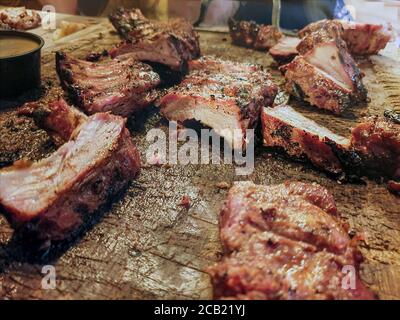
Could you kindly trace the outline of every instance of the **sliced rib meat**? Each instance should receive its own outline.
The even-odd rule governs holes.
[[[231,189],[221,215],[220,231],[223,243],[228,252],[222,261],[209,269],[214,287],[214,297],[228,299],[281,299],[285,300],[298,299],[376,299],[375,295],[364,286],[358,272],[362,257],[339,220],[325,211],[325,208],[335,208],[333,197],[326,189],[315,184],[306,184],[298,182],[288,182],[282,185],[268,186],[255,185],[251,182],[238,182]],[[355,288],[344,287],[348,276],[343,267],[352,268]]]
[[[231,18],[228,22],[229,27],[232,40],[232,43],[236,45],[263,51],[267,51],[278,43],[278,41],[284,36],[276,27],[269,25],[259,25],[252,21],[237,21]]]
[[[356,63],[349,53],[345,43],[338,35],[338,33],[328,32],[322,30],[311,34],[302,39],[297,48],[299,52],[305,59],[305,60],[313,65],[323,72],[329,75],[337,81],[340,85],[349,90],[353,91],[354,98],[364,102],[367,97],[367,91],[362,82],[363,74],[358,67]]]
[[[336,174],[342,173],[344,169],[341,160],[347,153],[350,155],[350,143],[349,139],[339,136],[302,115],[289,106],[282,105],[274,108],[264,108],[261,115],[262,123],[262,128],[264,145],[268,147],[278,147],[282,149],[289,155],[297,159],[307,159],[317,167],[326,171]]]
[[[245,138],[246,130],[254,127],[260,115],[260,111],[263,106],[271,105],[277,93],[277,87],[272,83],[270,75],[257,66],[205,57],[198,60],[190,61],[190,74],[183,82],[171,90],[160,100],[161,112],[167,119],[182,123],[187,120],[196,120],[213,129],[227,141],[230,146],[236,149],[241,149]]]
[[[363,74],[358,67],[354,60],[348,52],[345,42],[341,39],[337,28],[332,28],[328,30],[324,29],[318,30],[305,36],[298,45],[297,49],[301,55],[289,64],[282,68],[287,81],[286,88],[289,92],[298,98],[302,99],[319,108],[329,110],[337,114],[341,114],[346,109],[353,105],[367,101],[367,91],[362,83]]]
[[[127,116],[142,109],[152,103],[157,97],[157,93],[154,89],[159,85],[160,79],[150,66],[137,61],[132,56],[126,56],[112,60],[106,59],[98,62],[94,62],[82,60],[71,57],[64,53],[57,52],[56,56],[57,72],[63,86],[77,105],[87,113],[91,114],[110,111],[114,114],[123,116]]]
[[[306,101],[315,106],[322,109],[328,110],[336,114],[340,114],[347,108],[353,105],[352,98],[352,90],[342,86],[341,83],[329,75],[323,72],[308,62],[306,60],[303,56],[298,56],[290,63],[282,67],[281,69],[285,76],[286,82],[285,87],[287,91],[298,99]]]
[[[185,72],[187,68],[187,61],[200,57],[199,37],[197,33],[189,22],[183,19],[172,19],[166,22],[162,21],[150,20],[144,17],[142,13],[139,9],[128,9],[120,8],[110,16],[110,20],[114,26],[126,41],[111,51],[111,55],[114,57],[129,53],[138,60],[143,61],[148,61],[165,65],[176,71]]]
[[[298,55],[297,46],[300,42],[301,41],[299,38],[291,37],[282,37],[284,38],[280,39],[278,43],[269,50],[270,55],[272,56],[277,63],[281,65],[286,64],[290,62]]]
[[[340,28],[341,36],[346,43],[351,53],[355,55],[370,55],[377,54],[380,50],[384,49],[392,37],[391,31],[391,27],[389,26],[361,23],[349,22],[337,20],[323,20],[311,24],[307,26],[299,32],[300,37],[303,37],[313,32],[323,29],[329,29],[333,27]]]
[[[90,117],[75,130],[70,140],[49,157],[35,163],[17,162],[13,166],[0,171],[0,204],[12,224],[21,234],[39,241],[58,241],[66,239],[78,229],[84,221],[88,221],[99,208],[121,192],[134,177],[138,174],[140,166],[140,156],[125,126],[126,119],[106,113],[99,113]]]

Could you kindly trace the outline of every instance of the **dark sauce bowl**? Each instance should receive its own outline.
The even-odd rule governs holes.
[[[38,45],[34,49],[20,54],[0,58],[0,99],[6,99],[16,97],[28,91],[39,87],[41,83],[41,50],[44,45],[44,41],[41,37],[31,33],[11,30],[0,30],[0,37],[5,38],[9,37],[11,38],[20,37],[35,41]]]

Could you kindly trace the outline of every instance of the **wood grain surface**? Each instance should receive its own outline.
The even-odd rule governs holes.
[[[251,180],[256,183],[273,184],[288,180],[315,181],[326,187],[334,194],[341,214],[353,232],[363,233],[367,240],[360,245],[366,261],[362,264],[362,278],[383,299],[400,299],[400,199],[389,193],[384,185],[371,181],[361,184],[339,183],[308,165],[294,162],[280,155],[257,147],[254,173],[245,177],[236,176],[233,165],[184,165],[158,167],[145,164],[139,178],[128,189],[125,194],[106,210],[72,242],[60,245],[41,257],[31,257],[12,236],[13,232],[4,218],[0,215],[0,299],[212,299],[212,289],[205,269],[220,258],[221,252],[218,231],[218,214],[227,191],[216,186],[222,181],[231,184],[236,180]],[[338,133],[348,135],[350,129],[363,115],[378,114],[400,102],[400,68],[397,48],[390,48],[384,55],[361,61],[371,101],[365,106],[356,109],[340,118],[307,106],[294,104],[295,108]],[[91,19],[89,28],[54,43],[50,31],[33,30],[47,39],[43,55],[43,81],[49,89],[42,93],[44,99],[62,94],[55,72],[54,52],[61,49],[80,58],[91,52],[110,48],[120,40],[107,20]],[[232,46],[227,34],[201,32],[201,45],[203,54],[211,54],[228,59],[258,63],[270,70],[279,84],[282,79],[268,54]],[[155,126],[167,132],[166,122],[158,114],[156,108],[150,108],[147,113],[129,121],[132,137],[145,159],[145,153],[149,144],[146,140],[146,133]],[[7,141],[23,141],[19,156],[37,159],[52,151],[32,152],[39,144],[34,139],[46,141],[46,134],[31,125],[29,130],[17,130],[7,135]],[[56,271],[57,287],[53,290],[42,290],[43,265],[53,265]],[[11,108],[0,113],[0,133],[16,115]],[[191,205],[189,210],[179,205],[183,196],[189,196]],[[10,107],[23,102],[3,101],[1,107]],[[5,144],[3,135],[0,139],[0,153]],[[61,19],[84,19],[63,15]]]

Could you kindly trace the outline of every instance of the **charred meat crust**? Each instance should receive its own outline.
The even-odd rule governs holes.
[[[209,269],[214,287],[214,297],[218,299],[372,299],[377,297],[366,288],[359,278],[358,270],[363,258],[348,235],[347,227],[338,219],[333,197],[326,189],[316,184],[307,184],[299,182],[287,182],[281,185],[269,186],[259,186],[249,182],[238,182],[232,187],[220,216],[220,236],[227,254],[220,262]],[[352,265],[356,271],[356,290],[346,290],[340,285],[344,275],[341,269],[346,265]]]
[[[96,62],[87,61],[73,58],[61,52],[56,52],[56,69],[62,85],[76,105],[83,109],[86,113],[91,114],[109,111],[118,115],[127,116],[142,109],[153,102],[157,98],[157,93],[153,90],[159,85],[161,81],[158,75],[154,72],[150,66],[134,60],[133,57],[123,57],[113,60],[107,59]]]
[[[232,43],[237,45],[262,51],[267,51],[278,43],[278,41],[284,36],[276,27],[268,25],[259,25],[252,21],[237,21],[231,18],[228,22],[230,33],[232,39]]]

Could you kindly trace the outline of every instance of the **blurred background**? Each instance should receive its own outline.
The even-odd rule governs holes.
[[[194,23],[213,26],[218,25],[225,25],[229,17],[247,20],[254,20],[260,23],[271,23],[273,0],[245,1],[219,0],[0,0],[0,5],[11,6],[23,6],[39,10],[45,5],[51,4],[55,7],[57,12],[93,16],[106,16],[118,6],[131,7],[136,7],[141,9],[147,17],[162,20],[178,16],[185,17]],[[311,22],[326,18],[341,18],[363,22],[391,22],[399,31],[400,11],[400,0],[395,0],[281,0],[281,27],[288,29],[298,29]]]

